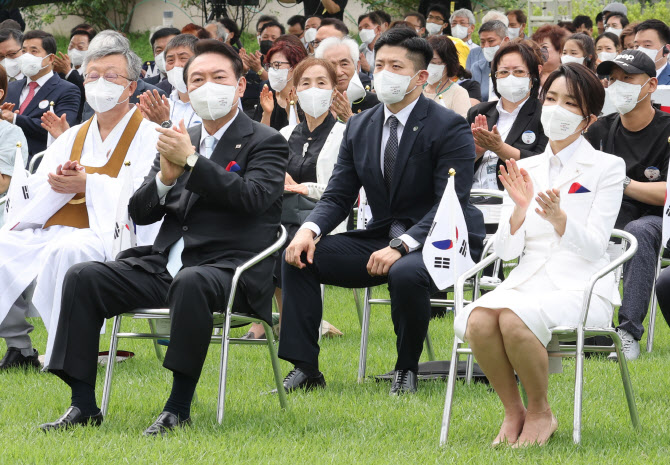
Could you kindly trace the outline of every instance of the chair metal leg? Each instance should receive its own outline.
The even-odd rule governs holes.
[[[467,385],[471,385],[472,380],[473,376],[474,364],[474,355],[472,354],[468,354],[466,360],[466,381]]]
[[[154,338],[152,341],[153,341],[154,349],[158,360],[162,362],[164,358],[160,344],[159,344],[157,339]],[[151,334],[156,334],[155,321],[154,319],[150,318],[147,320],[150,328]]]
[[[429,361],[433,361],[436,359],[434,351],[432,342],[430,336],[430,332],[428,331],[426,335],[426,337],[424,343],[425,348]]]
[[[363,323],[363,304],[361,300],[360,292],[363,291],[360,289],[352,289],[353,293],[354,300],[356,307],[358,317],[360,326],[362,327]]]
[[[321,299],[322,309],[324,308],[325,296],[325,285],[321,283],[320,287],[321,295]],[[322,318],[319,325],[318,343],[319,342],[320,343],[322,339],[323,329],[323,316]]]
[[[621,345],[621,341],[617,333],[615,333],[611,336],[614,342],[619,366],[627,402],[632,423],[635,429],[640,428],[639,418],[631,380],[627,365],[627,362],[623,353]]]
[[[283,385],[277,352],[277,350],[274,344],[274,336],[272,332],[272,328],[265,322],[263,320],[262,324],[264,328],[266,336],[267,344],[270,354],[272,366],[278,394],[280,405],[282,409],[287,409],[287,402],[286,393]]]
[[[362,383],[364,381],[366,370],[368,337],[370,318],[371,306],[369,301],[371,297],[372,288],[365,288],[363,314],[363,320],[361,332],[361,340],[359,360],[358,379],[358,383]]]
[[[657,309],[656,282],[660,274],[662,261],[659,255],[659,259],[657,265],[655,277],[652,287],[650,303],[650,307],[647,339],[646,348],[647,352],[651,352],[653,348],[654,337],[655,333],[655,325]]]
[[[227,376],[227,368],[229,352],[229,338],[231,322],[231,316],[229,311],[226,311],[226,315],[224,329],[221,342],[221,350],[220,375],[217,411],[217,420],[220,425],[223,422],[225,403],[226,386]]]
[[[116,361],[117,348],[118,344],[118,339],[117,335],[119,332],[122,315],[117,315],[114,320],[110,342],[110,346],[103,390],[101,409],[103,416],[107,415],[111,391],[113,372]]]
[[[458,363],[459,353],[458,355],[458,350],[460,343],[457,337],[455,337],[452,351],[449,374],[448,377],[445,402],[440,437],[440,446],[444,446],[447,442],[449,430],[452,409]]]
[[[575,365],[575,391],[573,427],[573,442],[580,445],[581,437],[582,411],[583,393],[583,381],[584,359],[584,331],[583,326],[579,325],[577,329],[576,354]]]

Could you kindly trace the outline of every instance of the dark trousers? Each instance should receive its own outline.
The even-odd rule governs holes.
[[[104,320],[137,308],[170,308],[171,319],[170,342],[164,361],[164,367],[198,380],[207,354],[213,327],[212,311],[224,310],[232,279],[231,270],[202,266],[183,268],[173,280],[167,271],[158,274],[153,274],[120,261],[108,262],[88,262],[75,265],[66,274],[62,296],[62,306],[49,370],[64,379],[63,374],[95,386],[99,343],[99,333]]]
[[[418,371],[418,364],[431,315],[430,296],[437,291],[423,263],[421,251],[412,252],[399,259],[390,269],[387,277],[373,277],[368,274],[366,266],[372,253],[389,245],[387,238],[371,239],[339,234],[323,237],[317,244],[313,263],[302,270],[283,262],[283,311],[279,357],[293,363],[303,362],[318,368],[319,347],[318,343],[319,327],[323,312],[320,289],[320,283],[348,288],[370,287],[388,283],[391,301],[391,315],[397,340],[396,344],[398,356],[395,369],[407,369]],[[302,263],[307,263],[303,254]]]
[[[661,242],[662,226],[662,217],[649,215],[627,222],[624,227],[625,231],[631,233],[638,241],[638,249],[636,253],[623,267],[623,297],[621,306],[618,313],[619,327],[627,331],[638,341],[642,338],[644,331],[643,323],[648,311]]]
[[[656,293],[661,311],[668,325],[670,325],[670,268],[666,268],[661,272],[656,284]]]

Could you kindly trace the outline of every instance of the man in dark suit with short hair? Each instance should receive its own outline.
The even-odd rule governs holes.
[[[427,66],[433,56],[431,46],[411,29],[397,28],[382,34],[375,45],[375,85],[381,105],[351,117],[344,135],[337,163],[324,194],[285,252],[285,262],[282,269],[283,310],[279,357],[296,365],[283,382],[287,391],[325,387],[325,380],[318,367],[318,335],[322,312],[320,283],[357,288],[388,284],[391,298],[391,314],[397,338],[397,359],[391,395],[416,391],[418,365],[431,314],[430,297],[437,289],[423,263],[421,249],[430,229],[452,168],[456,170],[455,187],[468,227],[471,257],[479,259],[485,234],[482,214],[468,203],[474,170],[475,149],[470,127],[461,116],[422,96],[422,88],[428,77]],[[361,187],[364,187],[372,213],[372,219],[366,229],[328,236],[333,229],[348,216]]]
[[[77,424],[101,425],[102,415],[96,404],[95,393],[99,331],[104,320],[134,308],[170,307],[172,321],[169,347],[163,365],[173,372],[174,380],[171,395],[158,419],[145,431],[145,435],[160,435],[190,423],[190,406],[209,346],[213,328],[212,312],[224,310],[235,269],[274,243],[279,229],[288,149],[286,141],[277,131],[253,121],[238,109],[238,102],[245,89],[242,61],[232,47],[215,40],[201,40],[196,46],[196,55],[186,64],[187,85],[194,108],[203,120],[203,125],[186,130],[182,122],[178,131],[162,128],[157,148],[159,152],[152,170],[130,201],[129,212],[135,222],[140,225],[163,221],[153,246],[130,248],[112,262],[91,262],[71,267],[65,278],[62,309],[49,368],[72,388],[72,405],[62,418],[42,426],[42,430],[65,429]],[[273,261],[267,259],[242,274],[234,308],[245,313],[253,312],[270,323],[273,289],[272,275]],[[206,83],[205,93],[193,94]]]
[[[28,143],[29,157],[46,149],[48,133],[41,125],[41,118],[43,114],[51,109],[52,101],[54,112],[58,115],[66,114],[67,123],[71,126],[77,124],[81,97],[79,89],[74,85],[60,78],[53,70],[53,61],[57,51],[55,39],[52,35],[42,31],[37,30],[27,32],[23,37],[23,54],[21,58],[21,67],[26,78],[9,83],[5,104],[14,104],[3,108],[1,114],[3,119],[20,127],[23,131]]]

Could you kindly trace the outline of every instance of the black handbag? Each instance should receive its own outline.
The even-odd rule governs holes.
[[[283,198],[283,205],[282,210],[281,223],[285,225],[290,225],[301,226],[314,208],[317,202],[299,193],[284,193]]]

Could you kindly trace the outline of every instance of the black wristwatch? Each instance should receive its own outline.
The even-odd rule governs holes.
[[[401,256],[405,256],[408,252],[403,242],[400,238],[393,238],[389,243],[389,247],[393,248],[401,253]]]
[[[172,124],[171,120],[167,120],[161,123],[161,127],[168,129],[171,128],[173,124]]]

